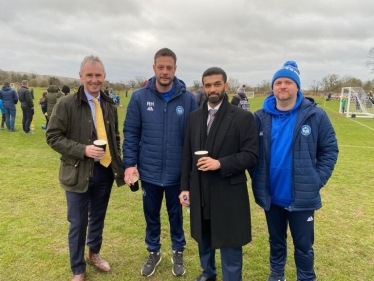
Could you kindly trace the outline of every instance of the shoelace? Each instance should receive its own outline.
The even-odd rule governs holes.
[[[154,264],[157,258],[157,254],[155,253],[151,253],[149,256],[149,257],[146,262],[147,265],[151,265]]]
[[[183,265],[183,256],[181,252],[175,252],[174,256],[174,260],[175,264],[179,265]]]

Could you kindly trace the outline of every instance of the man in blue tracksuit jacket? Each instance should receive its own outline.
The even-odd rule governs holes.
[[[149,255],[141,270],[141,274],[150,277],[161,260],[160,250],[161,246],[160,239],[161,226],[160,221],[160,211],[164,194],[165,192],[166,204],[168,213],[173,254],[172,259],[172,273],[176,276],[182,276],[185,272],[183,261],[183,251],[186,243],[183,229],[182,210],[179,202],[181,162],[182,149],[186,124],[189,113],[198,108],[194,95],[186,90],[185,83],[174,76],[176,69],[176,55],[170,49],[164,48],[155,53],[153,69],[155,76],[150,79],[145,87],[133,93],[127,109],[126,119],[124,123],[123,164],[125,169],[124,180],[129,185],[133,185],[133,175],[141,179],[143,192],[143,207],[146,223],[146,235],[145,240]]]
[[[314,253],[313,249],[314,237],[314,211],[322,207],[320,189],[326,184],[332,173],[338,156],[338,148],[335,133],[327,114],[321,109],[317,107],[313,100],[303,97],[300,87],[299,71],[296,63],[292,61],[287,61],[282,68],[275,73],[271,84],[273,93],[266,98],[262,109],[255,113],[259,137],[259,163],[250,173],[252,178],[252,187],[256,203],[264,209],[268,227],[270,247],[270,275],[267,281],[286,281],[284,274],[287,254],[287,228],[289,223],[295,249],[294,254],[298,281],[313,281],[317,278],[314,269]]]

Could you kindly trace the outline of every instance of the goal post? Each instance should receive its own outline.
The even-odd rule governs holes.
[[[356,118],[374,118],[374,105],[365,92],[362,87],[343,87],[341,91],[340,97],[339,108],[339,113],[345,114],[347,117]]]
[[[254,92],[246,92],[247,99],[248,98],[254,98]]]

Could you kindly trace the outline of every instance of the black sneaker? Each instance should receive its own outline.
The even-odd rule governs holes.
[[[149,256],[148,257],[141,270],[141,275],[146,276],[150,276],[154,274],[156,266],[159,264],[162,258],[160,254],[160,252],[150,252]]]
[[[277,275],[277,274],[272,272],[269,276],[269,277],[267,281],[286,281],[286,279],[284,275]]]
[[[186,271],[184,266],[183,259],[183,252],[181,251],[173,251],[173,255],[171,259],[171,260],[173,264],[172,272],[174,276],[180,276],[184,275]]]

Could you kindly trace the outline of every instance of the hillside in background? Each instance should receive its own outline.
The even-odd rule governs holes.
[[[52,84],[57,86],[68,85],[72,87],[78,87],[80,84],[80,80],[75,78],[64,77],[51,75],[41,75],[33,73],[27,72],[9,71],[5,71],[0,69],[0,84],[2,84],[6,81],[9,81],[10,83],[14,83],[14,85],[18,85],[24,80],[28,80],[31,87],[47,87]]]

